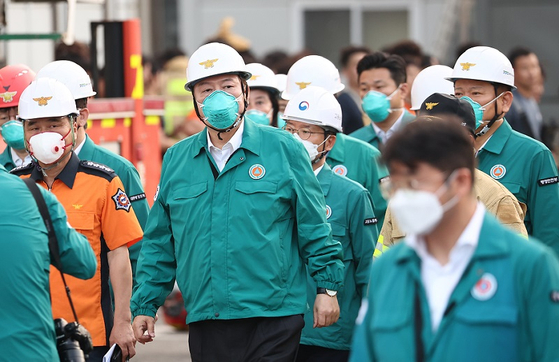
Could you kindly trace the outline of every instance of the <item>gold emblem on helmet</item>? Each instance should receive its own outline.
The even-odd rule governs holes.
[[[260,77],[260,75],[255,75],[253,74],[250,79],[251,81],[255,81],[256,79]]]
[[[295,84],[299,86],[300,90],[305,89],[309,84],[310,86],[311,82],[305,83],[307,82],[296,82]]]
[[[13,97],[17,94],[17,91],[13,91],[15,92],[10,92],[0,93],[0,97],[1,97],[4,103],[8,103],[13,101]]]
[[[436,102],[437,103],[432,102],[428,102],[430,103],[425,103],[426,107],[426,110],[431,110],[440,103]]]
[[[216,61],[218,61],[217,57],[216,59],[211,59],[198,63],[203,66],[204,66],[204,70],[205,69],[213,68]]]
[[[464,63],[460,63],[461,67],[462,65],[462,70],[465,71],[469,71],[471,67],[475,66],[477,64],[466,62]]]
[[[38,105],[41,106],[45,106],[49,103],[47,102],[53,98],[52,96],[49,97],[45,97],[33,98],[34,101],[38,102]]]

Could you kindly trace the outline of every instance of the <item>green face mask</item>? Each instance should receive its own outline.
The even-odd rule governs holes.
[[[250,109],[252,110],[248,110],[245,114],[245,117],[255,123],[262,125],[270,125],[270,119],[269,119],[267,114],[261,111],[254,109]]]
[[[231,128],[235,123],[239,116],[239,108],[238,99],[242,99],[242,94],[236,98],[232,95],[226,92],[219,90],[215,91],[205,98],[202,104],[198,103],[198,104],[202,109],[208,123],[216,129],[219,130],[225,130]]]
[[[24,140],[24,135],[23,126],[21,122],[16,120],[11,120],[2,125],[2,130],[1,132],[3,139],[10,148],[17,150],[21,150],[25,149]]]
[[[466,100],[469,104],[470,103],[474,111],[475,116],[476,120],[476,129],[478,129],[483,123],[483,116],[484,112],[487,108],[490,105],[502,96],[505,92],[503,92],[496,97],[483,106],[482,106],[477,102],[466,96],[461,97],[460,99]]]

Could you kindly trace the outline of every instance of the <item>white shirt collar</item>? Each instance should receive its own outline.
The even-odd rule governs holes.
[[[84,136],[84,140],[76,147],[75,146],[74,153],[77,155],[79,155],[79,153],[83,147],[85,143],[86,138]]]
[[[209,130],[207,131],[207,135],[208,149],[212,157],[215,162],[217,167],[220,172],[223,170],[227,162],[231,156],[240,146],[242,142],[242,137],[244,130],[244,120],[239,124],[238,128],[231,138],[221,149],[213,145],[209,135]]]
[[[230,148],[232,149],[232,153],[236,151],[240,146],[242,142],[242,136],[244,129],[244,121],[241,121],[238,127],[237,126],[237,130],[228,142],[223,146],[222,150],[226,148]],[[207,132],[207,137],[208,147],[211,151],[212,148],[219,150],[219,148],[213,145],[209,135],[209,128]]]
[[[17,154],[12,147],[10,149],[12,160],[14,163],[16,167],[27,165],[32,161],[31,156],[27,153],[24,159],[22,160]]]
[[[325,166],[323,165],[319,167],[315,170],[313,170],[313,171],[315,175],[315,176],[319,176],[318,175],[323,168]]]
[[[378,137],[381,139],[382,143],[386,143],[386,142],[392,135],[395,132],[400,128],[404,114],[405,114],[405,110],[406,109],[402,108],[402,112],[400,116],[387,132],[386,130],[386,132],[379,127],[373,122],[371,122],[372,125]]]

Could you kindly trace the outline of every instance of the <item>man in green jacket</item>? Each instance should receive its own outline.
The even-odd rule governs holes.
[[[95,144],[88,136],[86,132],[89,115],[89,111],[87,107],[89,98],[95,96],[89,76],[83,68],[74,62],[65,60],[58,60],[45,65],[37,74],[37,78],[43,77],[56,79],[68,87],[74,97],[79,112],[78,123],[78,130],[76,134],[76,148],[73,152],[82,160],[86,160],[109,166],[120,178],[134,210],[137,219],[143,230],[145,226],[149,211],[149,207],[138,171],[131,162],[123,157]],[[141,241],[129,247],[129,254],[132,270],[132,274],[135,282],[137,260],[142,246]]]
[[[320,183],[326,201],[327,219],[331,226],[333,238],[342,243],[345,269],[344,286],[339,292],[340,308],[340,320],[328,328],[313,328],[313,311],[309,310],[305,315],[305,326],[303,330],[297,360],[298,362],[313,361],[347,361],[354,324],[362,300],[366,294],[369,278],[369,270],[376,241],[378,237],[378,221],[374,214],[369,193],[359,184],[347,178],[335,174],[326,163],[325,156],[337,140],[342,128],[342,110],[336,98],[323,88],[310,86],[301,91],[290,100],[286,107],[284,115],[286,122],[284,129],[294,135],[306,148],[308,155],[301,155],[311,161],[314,172]],[[317,291],[316,282],[309,276],[307,286],[307,300],[310,306]],[[307,107],[299,107],[302,103]]]
[[[45,225],[34,198],[24,182],[15,175],[10,175],[0,164],[0,197],[5,205],[10,206],[0,208],[0,263],[2,267],[2,277],[0,283],[1,296],[0,321],[3,327],[0,333],[0,343],[1,359],[7,361],[45,361],[54,362],[59,361],[49,292],[49,268],[53,257],[49,252],[49,242]],[[64,209],[53,194],[39,187],[50,214],[58,243],[61,264],[65,273],[81,279],[88,279],[94,276],[97,265],[95,255],[86,238],[69,226]]]
[[[382,225],[388,202],[382,197],[380,190],[380,183],[387,178],[388,172],[385,167],[379,164],[380,153],[377,148],[340,132],[337,136],[337,140],[332,149],[327,155],[326,162],[337,175],[345,176],[360,184],[368,190],[372,198],[374,212],[379,221],[379,225]],[[293,64],[288,73],[286,90],[282,93],[282,97],[288,100],[297,95],[301,90],[310,85],[322,87],[334,95],[338,95],[344,87],[340,80],[340,75],[334,64],[326,58],[312,54],[303,58]]]
[[[524,221],[529,235],[533,236],[552,248],[559,257],[559,224],[556,219],[559,214],[559,175],[551,152],[544,144],[513,130],[506,120],[505,115],[511,107],[513,96],[510,90],[514,88],[514,71],[508,58],[496,49],[488,47],[472,47],[462,54],[457,61],[449,80],[453,81],[455,95],[470,102],[476,114],[476,137],[474,145],[478,162],[478,168],[500,182],[523,203],[528,206]]]
[[[390,208],[407,237],[376,260],[372,267],[368,304],[361,312],[353,343],[351,361],[555,361],[559,360],[559,346],[556,342],[559,331],[559,264],[551,249],[534,239],[528,241],[498,223],[473,196],[472,189],[475,163],[467,130],[458,123],[443,119],[411,123],[390,139],[382,153],[391,173],[391,186],[385,190],[391,195]]]
[[[205,130],[174,145],[165,154],[158,193],[148,219],[137,275],[138,284],[132,298],[133,325],[137,340],[142,343],[149,342],[154,338],[155,314],[173,287],[175,276],[188,313],[190,351],[193,361],[230,361],[261,360],[294,361],[296,354],[306,308],[306,265],[317,286],[327,293],[335,293],[342,287],[344,271],[341,244],[331,240],[331,230],[326,221],[326,207],[321,189],[309,163],[303,158],[304,148],[287,132],[270,127],[261,127],[244,118],[249,91],[246,81],[250,76],[240,55],[232,48],[224,44],[210,43],[201,47],[191,56],[187,70],[187,89],[192,91],[196,111],[206,126]],[[324,327],[335,322],[340,314],[337,299],[326,294],[317,294],[314,306],[314,325]]]
[[[349,135],[368,143],[381,150],[383,145],[391,136],[395,132],[413,120],[414,116],[405,109],[404,99],[410,90],[406,81],[406,63],[399,55],[390,55],[380,52],[376,52],[362,58],[357,65],[358,78],[363,110],[371,120],[371,124],[354,131]]]

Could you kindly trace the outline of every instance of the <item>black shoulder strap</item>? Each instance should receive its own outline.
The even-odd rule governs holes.
[[[54,260],[53,260],[52,264],[58,269],[62,272],[62,265],[60,261],[60,257],[59,252],[58,243],[51,218],[47,206],[43,197],[34,180],[30,178],[26,178],[24,181],[34,197],[48,233],[49,243],[49,249]]]
[[[48,233],[49,245],[49,249],[53,259],[51,262],[60,272],[62,280],[64,284],[69,302],[75,319],[79,323],[71,297],[70,289],[67,284],[62,269],[62,265],[59,253],[58,242],[50,214],[44,198],[34,180],[30,178],[27,178],[23,180],[31,192],[37,204],[39,211],[42,216],[44,223]]]

